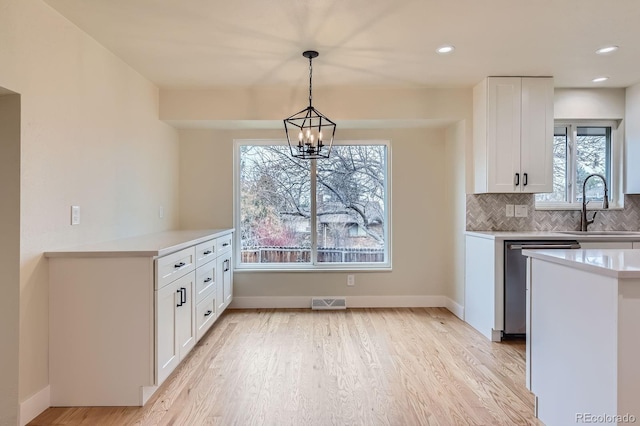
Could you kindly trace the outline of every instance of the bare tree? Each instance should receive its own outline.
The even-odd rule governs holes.
[[[241,204],[242,238],[246,245],[259,246],[264,245],[269,241],[287,242],[291,244],[308,245],[311,213],[311,192],[310,161],[292,158],[287,147],[255,145],[241,147]],[[380,246],[384,241],[384,211],[386,146],[371,146],[351,145],[347,146],[334,146],[330,158],[326,160],[317,160],[317,211],[318,221],[335,231],[339,229],[346,233],[349,227],[356,226]]]

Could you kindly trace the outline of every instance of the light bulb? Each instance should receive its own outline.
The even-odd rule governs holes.
[[[320,143],[323,139],[322,131],[320,131],[318,136],[318,140]]]

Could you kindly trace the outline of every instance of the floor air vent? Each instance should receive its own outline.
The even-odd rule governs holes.
[[[312,310],[333,310],[346,309],[346,298],[344,297],[325,298],[317,297],[312,297]]]

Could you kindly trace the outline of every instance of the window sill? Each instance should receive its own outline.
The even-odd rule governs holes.
[[[236,266],[234,269],[234,273],[250,273],[257,272],[262,273],[266,272],[283,273],[300,272],[304,273],[315,272],[353,272],[357,273],[376,272],[391,272],[392,268],[390,264],[386,264],[379,266],[364,265],[360,266],[351,265],[341,266],[332,265],[322,266],[311,266],[307,265],[296,267],[276,265],[270,266],[265,266],[264,264],[259,266]]]

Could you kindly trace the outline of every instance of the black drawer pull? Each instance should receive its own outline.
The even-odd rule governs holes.
[[[222,246],[225,247],[230,245],[230,243],[223,243]]]
[[[212,314],[212,310],[207,310],[205,314],[204,315],[205,317],[208,316]]]
[[[514,183],[516,187],[517,186],[520,184],[520,175],[519,173],[515,173],[515,179]]]
[[[176,307],[179,307],[183,305],[182,296],[182,289],[178,289],[177,292],[178,293],[180,294],[180,300],[179,304],[176,305]]]
[[[212,278],[211,277],[207,277],[204,281],[204,283],[207,283],[212,281]]]
[[[223,270],[225,272],[229,271],[230,267],[229,269],[230,262],[229,259],[228,259],[223,262],[224,267]]]
[[[211,250],[206,250],[207,251],[203,252],[204,255],[208,255],[213,253],[212,252]]]
[[[523,175],[523,186],[527,186],[528,182],[528,175],[529,174],[525,173]]]
[[[175,268],[179,268],[185,266],[185,263],[184,262],[180,262],[180,263],[174,265]]]
[[[182,299],[182,296],[184,296],[184,300],[181,300],[181,302],[183,304],[185,304],[187,301],[187,289],[183,287],[180,288],[181,295],[181,299]]]

